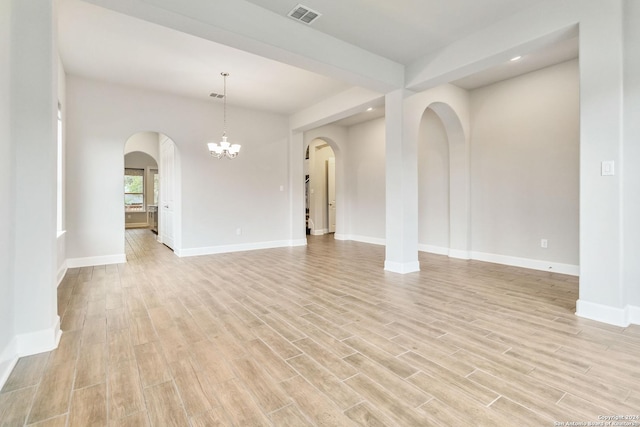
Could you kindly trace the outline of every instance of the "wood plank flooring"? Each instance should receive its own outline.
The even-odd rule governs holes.
[[[70,269],[58,289],[63,335],[58,350],[20,359],[0,394],[0,425],[5,426],[385,426],[512,426],[552,426],[556,422],[595,422],[606,415],[640,415],[640,327],[619,328],[575,317],[578,284],[573,277],[421,253],[422,272],[403,275],[383,272],[384,247],[335,240],[330,236],[310,237],[308,246],[179,259],[147,230],[126,230],[127,264]]]

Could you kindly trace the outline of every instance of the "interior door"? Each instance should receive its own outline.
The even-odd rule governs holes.
[[[174,201],[175,195],[174,180],[175,174],[174,170],[175,148],[173,141],[167,139],[161,143],[160,152],[160,205],[158,211],[160,218],[159,241],[172,249],[174,248],[175,219],[174,208]]]
[[[336,158],[332,157],[327,160],[327,191],[328,213],[328,217],[329,233],[335,233],[336,229],[336,207],[335,184],[335,159]]]

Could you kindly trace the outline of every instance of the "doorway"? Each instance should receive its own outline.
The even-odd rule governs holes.
[[[177,200],[175,180],[176,149],[173,141],[166,135],[156,132],[138,132],[130,137],[125,144],[125,183],[124,187],[125,221],[125,229],[135,228],[146,229],[157,235],[157,240],[173,250],[176,244],[176,212]]]
[[[314,139],[309,145],[306,151],[305,162],[305,179],[307,226],[307,233],[313,235],[322,235],[336,232],[337,217],[336,213],[338,209],[336,195],[335,152],[327,142],[321,139]]]
[[[450,159],[448,134],[439,116],[430,107],[424,111],[420,124],[418,147],[418,244],[419,250],[427,252],[448,255],[450,247]]]
[[[158,166],[156,161],[149,154],[139,151],[136,151],[125,154],[124,189],[125,228],[152,228],[154,223],[153,213],[154,209],[157,205],[157,184]]]

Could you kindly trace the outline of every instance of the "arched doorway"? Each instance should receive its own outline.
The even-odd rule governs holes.
[[[322,138],[316,138],[309,143],[305,152],[305,205],[307,234],[316,235],[322,235],[336,232],[338,204],[336,194],[336,155],[330,144]]]
[[[157,234],[157,209],[159,189],[158,170],[158,165],[155,159],[147,153],[139,151],[134,151],[125,154],[124,185],[125,229],[136,228],[148,228]]]
[[[450,246],[450,174],[449,143],[446,130],[440,118],[430,107],[424,111],[420,124],[418,146],[418,250],[427,252],[448,255]]]
[[[148,228],[157,234],[159,242],[163,243],[171,249],[175,249],[178,241],[179,204],[180,194],[175,190],[180,188],[176,183],[177,175],[176,171],[177,157],[177,152],[174,142],[167,136],[158,132],[137,132],[127,139],[124,150],[125,160],[125,228],[139,227]],[[133,182],[133,187],[126,185]]]
[[[422,162],[418,164],[418,194],[419,218],[418,222],[419,250],[444,254],[455,258],[470,259],[470,189],[469,172],[468,101],[462,91],[452,86],[446,86],[435,91],[417,94],[407,100],[407,112],[411,126],[407,128],[407,138],[420,142],[417,147],[416,156],[421,155]],[[425,183],[427,177],[435,182]],[[433,157],[427,161],[424,156]],[[428,207],[428,203],[438,205]]]

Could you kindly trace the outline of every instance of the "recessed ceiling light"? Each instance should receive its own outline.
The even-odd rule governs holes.
[[[374,108],[372,107],[370,107],[366,109],[367,112],[372,111],[373,111]]]
[[[512,58],[511,59],[510,61],[514,62],[519,60],[523,57],[521,56],[517,56]]]

